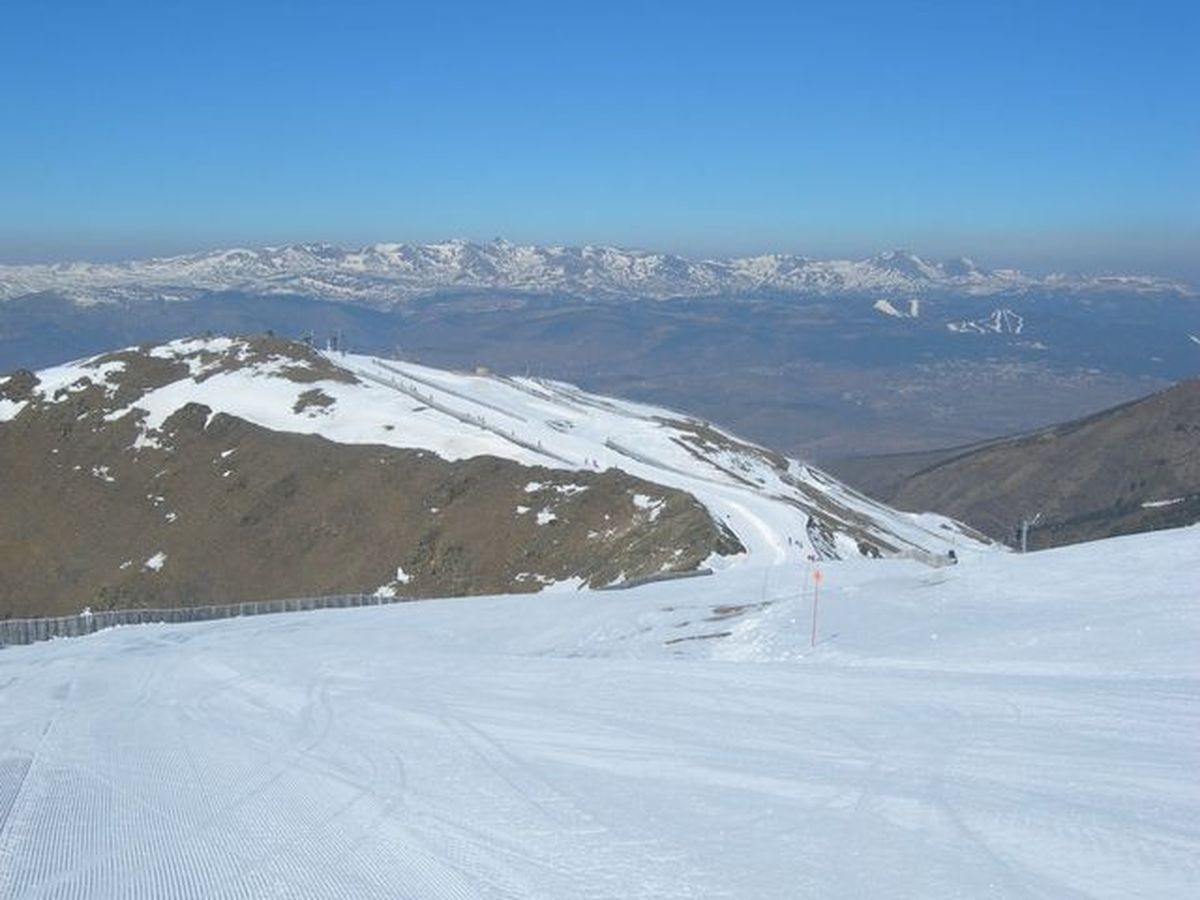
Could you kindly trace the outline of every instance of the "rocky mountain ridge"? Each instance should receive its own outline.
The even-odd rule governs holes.
[[[318,352],[306,344],[275,339],[209,337],[125,349],[38,372],[21,371],[0,379],[0,484],[6,500],[0,522],[0,616],[77,612],[84,607],[160,607],[350,592],[422,597],[598,586],[722,566],[787,558],[898,555],[929,559],[975,539],[944,518],[899,514],[851,492],[827,476],[681,414],[592,395],[562,383],[449,372],[395,360]]]

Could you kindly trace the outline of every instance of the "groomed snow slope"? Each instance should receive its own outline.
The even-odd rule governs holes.
[[[906,561],[826,563],[819,644],[809,651],[810,606],[796,565],[734,568],[709,578],[604,594],[576,593],[445,601],[171,626],[142,626],[0,651],[0,897],[597,898],[1183,898],[1200,882],[1200,795],[1194,763],[1200,715],[1200,621],[1194,572],[1200,569],[1200,529],[1191,528],[1021,556],[985,554],[937,571]]]

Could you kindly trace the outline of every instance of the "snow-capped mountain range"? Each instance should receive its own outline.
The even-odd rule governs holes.
[[[945,291],[981,295],[1028,290],[1158,292],[1193,293],[1185,284],[1151,276],[1031,276],[1012,269],[986,270],[965,257],[936,263],[898,249],[861,260],[818,260],[796,255],[776,254],[727,259],[692,260],[676,255],[602,246],[568,247],[521,245],[498,239],[487,244],[458,240],[429,244],[381,243],[355,249],[321,243],[250,249],[227,249],[173,257],[113,263],[71,263],[0,266],[0,300],[50,291],[85,304],[153,298],[186,300],[198,293],[228,291],[258,294],[290,294],[386,307],[416,297],[461,290],[495,290],[596,298],[672,298],[771,292],[828,294],[877,291],[908,294]]]

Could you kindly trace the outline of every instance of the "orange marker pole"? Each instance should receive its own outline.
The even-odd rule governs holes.
[[[815,647],[817,636],[817,630],[819,599],[819,587],[822,577],[820,569],[813,570],[813,604],[812,627],[810,644],[810,648]]]

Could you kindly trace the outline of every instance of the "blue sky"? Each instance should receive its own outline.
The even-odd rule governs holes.
[[[129,256],[241,243],[491,238],[560,243],[605,242],[706,254],[781,250],[828,257],[902,246],[933,255],[967,253],[990,263],[1062,268],[1186,270],[1200,249],[1200,12],[1185,2],[829,3],[578,3],[38,2],[11,0],[5,6],[0,85],[0,259]]]

